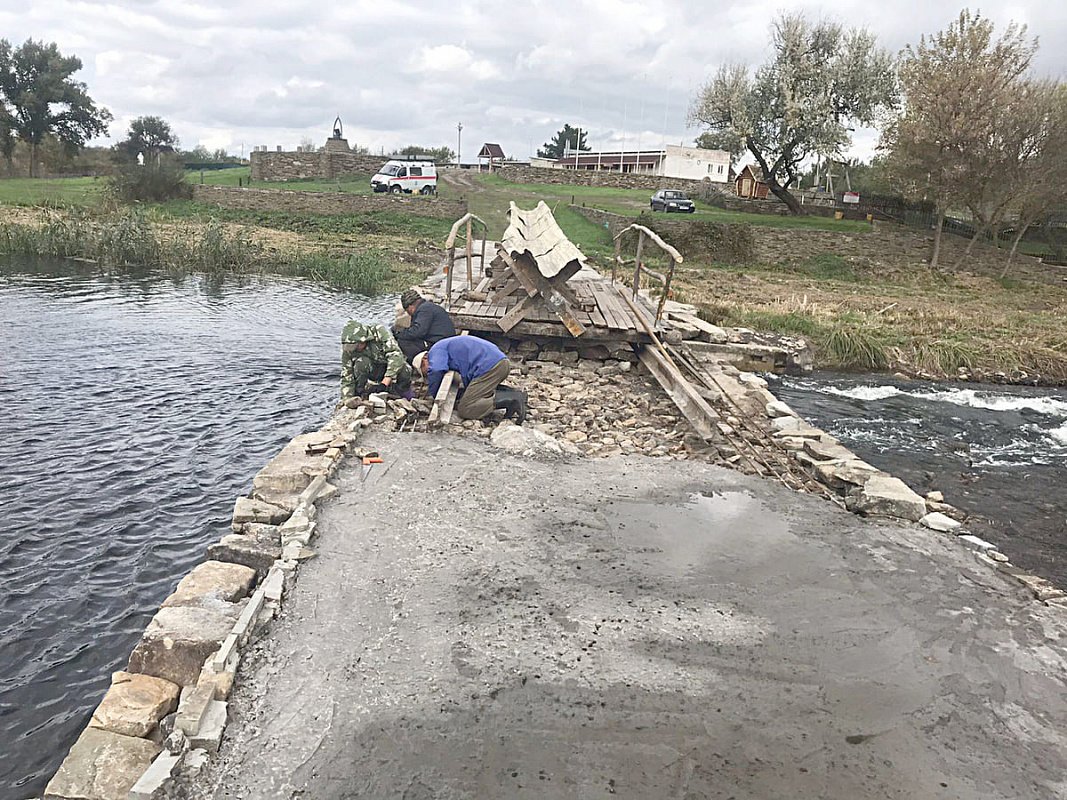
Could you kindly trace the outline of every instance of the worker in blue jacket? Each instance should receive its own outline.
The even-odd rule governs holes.
[[[427,351],[416,355],[411,365],[427,378],[431,395],[436,396],[445,375],[450,369],[458,372],[463,382],[464,388],[456,407],[458,415],[465,419],[484,419],[495,409],[504,409],[506,418],[514,419],[519,425],[526,417],[527,393],[501,385],[510,373],[511,364],[505,354],[491,342],[475,336],[456,336],[440,340]]]

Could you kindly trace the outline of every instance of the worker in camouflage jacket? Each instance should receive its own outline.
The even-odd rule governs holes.
[[[409,391],[413,373],[395,339],[384,325],[362,323],[352,320],[345,325],[342,335],[342,362],[341,385],[342,399],[383,391],[399,394]]]

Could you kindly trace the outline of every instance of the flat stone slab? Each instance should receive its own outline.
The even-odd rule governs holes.
[[[276,559],[281,556],[280,536],[278,544],[266,542],[254,536],[235,534],[229,534],[207,548],[208,558],[243,565],[255,571],[256,575],[261,579],[266,575]]]
[[[90,719],[89,726],[133,737],[148,737],[163,717],[175,710],[179,695],[179,686],[169,681],[148,675],[119,671],[113,673],[111,686]]]
[[[240,564],[217,560],[209,560],[197,566],[181,580],[173,593],[163,602],[162,607],[201,605],[205,599],[234,602],[247,596],[256,578],[256,569]]]
[[[161,746],[147,739],[132,737],[93,727],[87,727],[71,749],[59,770],[46,787],[45,800],[127,800],[130,791],[161,750]]]
[[[808,454],[817,459],[825,461],[836,460],[843,460],[847,461],[856,459],[855,454],[846,447],[836,442],[832,442],[816,440],[805,441],[804,449]]]
[[[285,521],[289,516],[291,512],[282,507],[248,497],[239,497],[236,501],[232,521],[232,527],[236,532],[242,524],[255,523],[277,525]]]
[[[870,477],[859,492],[846,498],[846,506],[850,511],[868,516],[877,516],[901,519],[917,522],[926,515],[926,505],[923,499],[898,478],[882,474],[877,474]]]
[[[920,523],[927,528],[941,532],[949,532],[957,530],[961,527],[961,523],[944,514],[937,512],[931,512],[921,518]]]
[[[253,478],[253,485],[257,491],[289,492],[298,494],[304,490],[315,476],[332,468],[332,460],[322,455],[312,455],[307,452],[308,445],[318,445],[333,441],[334,435],[322,432],[315,432],[295,437]]]
[[[196,683],[205,660],[215,652],[231,630],[240,612],[238,605],[218,603],[221,608],[209,608],[194,606],[162,607],[149,623],[142,638],[130,656],[128,671],[162,677],[182,687]]]
[[[885,474],[871,465],[858,459],[854,459],[841,463],[835,462],[817,463],[814,467],[815,474],[820,481],[826,485],[841,492],[847,492],[856,487],[863,487],[874,475]]]

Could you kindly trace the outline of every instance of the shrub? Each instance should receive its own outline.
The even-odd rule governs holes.
[[[191,199],[193,188],[186,183],[184,166],[172,155],[149,156],[149,162],[141,166],[135,162],[127,162],[118,167],[109,187],[112,193],[118,201],[125,203],[157,202],[175,199]]]

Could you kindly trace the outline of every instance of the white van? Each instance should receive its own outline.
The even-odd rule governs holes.
[[[390,160],[371,178],[371,186],[374,192],[429,194],[436,194],[437,178],[436,168],[433,161],[423,160]]]

